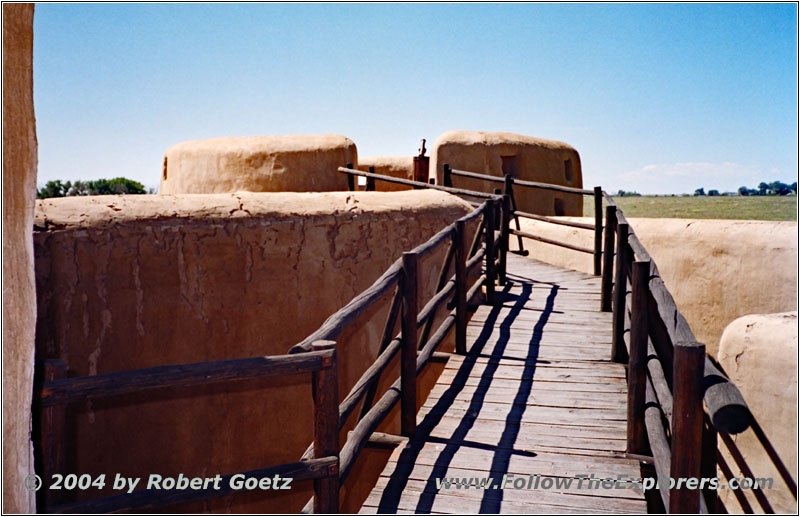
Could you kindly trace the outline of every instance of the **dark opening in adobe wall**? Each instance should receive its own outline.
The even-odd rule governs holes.
[[[573,180],[573,167],[572,160],[573,159],[569,158],[564,161],[564,169],[565,181],[569,184],[571,184]]]
[[[565,215],[564,208],[563,199],[559,198],[555,198],[554,201],[554,211],[556,216],[561,216]]]
[[[503,176],[510,174],[513,177],[518,177],[519,173],[518,160],[516,155],[509,155],[507,156],[501,156],[502,164],[502,170]]]

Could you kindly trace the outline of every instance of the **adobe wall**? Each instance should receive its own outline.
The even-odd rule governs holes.
[[[34,334],[36,311],[32,239],[33,209],[36,192],[37,144],[33,100],[32,54],[33,46],[32,28],[34,4],[3,4],[3,170],[2,174],[3,196],[2,210],[3,284],[2,353],[3,474],[2,485],[3,513],[34,513],[36,508],[33,493],[25,489],[23,479],[34,472],[31,441],[31,398],[33,378]]]
[[[340,135],[288,135],[280,136],[230,137],[191,141],[178,144],[165,151],[159,194],[254,192],[319,192],[347,190],[347,177],[335,170],[350,163],[356,165],[358,161],[356,146],[350,139]]]
[[[699,341],[705,343],[707,352],[713,357],[716,353],[720,337],[726,325],[738,317],[755,313],[773,313],[797,309],[797,264],[798,243],[796,222],[636,218],[629,220],[639,238],[658,265],[663,279]],[[589,273],[593,273],[593,256],[524,238],[525,249],[531,249],[531,256],[546,262]],[[523,230],[541,236],[594,249],[594,232],[520,218]],[[573,220],[594,224],[593,218],[569,218]],[[511,236],[511,249],[517,249],[516,238]]]
[[[37,353],[66,360],[71,377],[153,366],[286,353],[288,349],[318,328],[325,319],[374,282],[402,252],[421,244],[451,221],[471,211],[468,205],[455,197],[432,191],[389,193],[300,193],[154,196],[104,196],[37,201],[35,244],[39,317]],[[131,477],[152,473],[196,475],[237,472],[297,460],[313,438],[309,376],[240,383],[228,388],[219,385],[97,400],[71,405],[67,428],[67,471],[93,474],[122,472]],[[376,355],[392,292],[344,333],[339,340],[340,399],[344,397]],[[298,512],[310,495],[310,481],[289,492],[241,495],[181,507],[180,511],[245,512]],[[422,306],[432,292],[445,250],[443,246],[421,263]],[[357,510],[358,475],[345,484],[343,510]],[[399,373],[396,365],[384,374],[383,386],[388,386]],[[432,385],[435,370],[423,379],[423,385]],[[82,497],[95,497],[99,494],[87,490]]]
[[[370,166],[376,167],[374,173],[405,179],[414,180],[414,171],[413,156],[395,156],[393,157],[359,157],[358,170],[368,172]],[[389,182],[376,180],[375,185],[375,191],[396,191],[411,190],[411,187]]]
[[[437,177],[437,184],[443,185],[444,164],[449,164],[451,168],[493,175],[501,177],[508,173],[521,180],[536,181],[578,188],[583,187],[580,157],[577,151],[565,143],[506,132],[450,131],[439,136],[433,145],[431,156],[431,175]],[[519,187],[514,190],[518,210],[545,215],[581,216],[583,212],[583,196],[525,187]],[[453,186],[485,192],[492,192],[497,188],[502,188],[501,184],[468,178],[453,176]]]
[[[798,321],[796,311],[776,314],[752,314],[736,319],[725,328],[716,358],[742,393],[754,417],[795,481],[798,477],[797,451],[798,387]],[[777,468],[766,452],[765,448],[751,428],[741,434],[732,436],[733,448],[737,449],[755,478],[773,478],[773,487],[762,492],[776,513],[797,513],[797,501],[783,481]],[[746,513],[732,491],[719,491],[728,513]],[[728,447],[720,442],[724,460],[731,469],[735,477],[748,477],[735,462]],[[751,491],[745,490],[741,492],[758,513],[765,513]]]

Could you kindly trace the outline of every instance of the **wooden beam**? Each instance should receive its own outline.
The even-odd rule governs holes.
[[[314,352],[330,351],[329,362],[326,368],[313,372],[312,377],[312,394],[314,406],[314,458],[318,459],[326,457],[339,455],[339,424],[337,367],[336,352],[336,341],[317,341],[311,346]],[[327,477],[314,480],[314,513],[339,513],[339,496],[338,465],[330,468]]]
[[[628,367],[627,443],[627,453],[644,453],[647,449],[646,429],[644,423],[645,397],[648,336],[647,326],[648,280],[650,269],[650,262],[635,262],[632,267],[632,287],[630,335],[629,339],[630,347]]]
[[[616,207],[610,205],[606,207],[606,221],[604,231],[604,238],[603,265],[601,287],[601,310],[604,312],[611,312],[612,308],[613,272],[615,249],[615,236],[617,220],[616,217]]]
[[[402,341],[401,358],[401,431],[403,435],[410,436],[415,432],[416,424],[416,375],[415,370],[418,345],[417,325],[418,285],[418,278],[419,256],[412,252],[405,252],[403,256],[403,281],[402,285],[403,297]]]
[[[675,344],[674,351],[673,419],[671,437],[671,449],[670,476],[676,481],[680,478],[699,478],[701,474],[703,409],[702,394],[702,385],[705,354],[705,345],[695,342],[680,342]],[[668,509],[670,513],[698,513],[700,509],[700,491],[698,487],[688,489],[685,485],[679,488],[677,483],[670,491],[670,505]]]
[[[603,223],[602,192],[602,188],[597,185],[594,189],[594,210],[595,214],[594,237],[594,276],[601,276],[602,255]]]

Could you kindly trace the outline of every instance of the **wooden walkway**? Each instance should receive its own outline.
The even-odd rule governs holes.
[[[609,361],[611,342],[611,314],[600,312],[600,278],[508,254],[508,275],[511,284],[498,293],[502,304],[480,307],[467,326],[468,356],[453,356],[418,414],[417,432],[405,446],[397,447],[360,513],[647,513],[645,499],[637,488],[606,489],[573,480],[571,487],[533,488],[535,475],[555,477],[551,482],[592,474],[597,478],[642,478],[639,461],[625,456],[626,418],[626,383],[624,366]],[[437,478],[492,478],[492,484],[499,483],[505,473],[512,475],[506,489],[437,488]],[[524,489],[507,488],[516,479],[523,479]]]

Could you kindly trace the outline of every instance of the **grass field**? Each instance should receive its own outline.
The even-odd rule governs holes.
[[[774,221],[797,221],[797,195],[791,196],[662,196],[616,197],[614,199],[627,217],[714,219],[763,220]],[[584,216],[594,216],[593,198],[586,196],[584,200]]]

